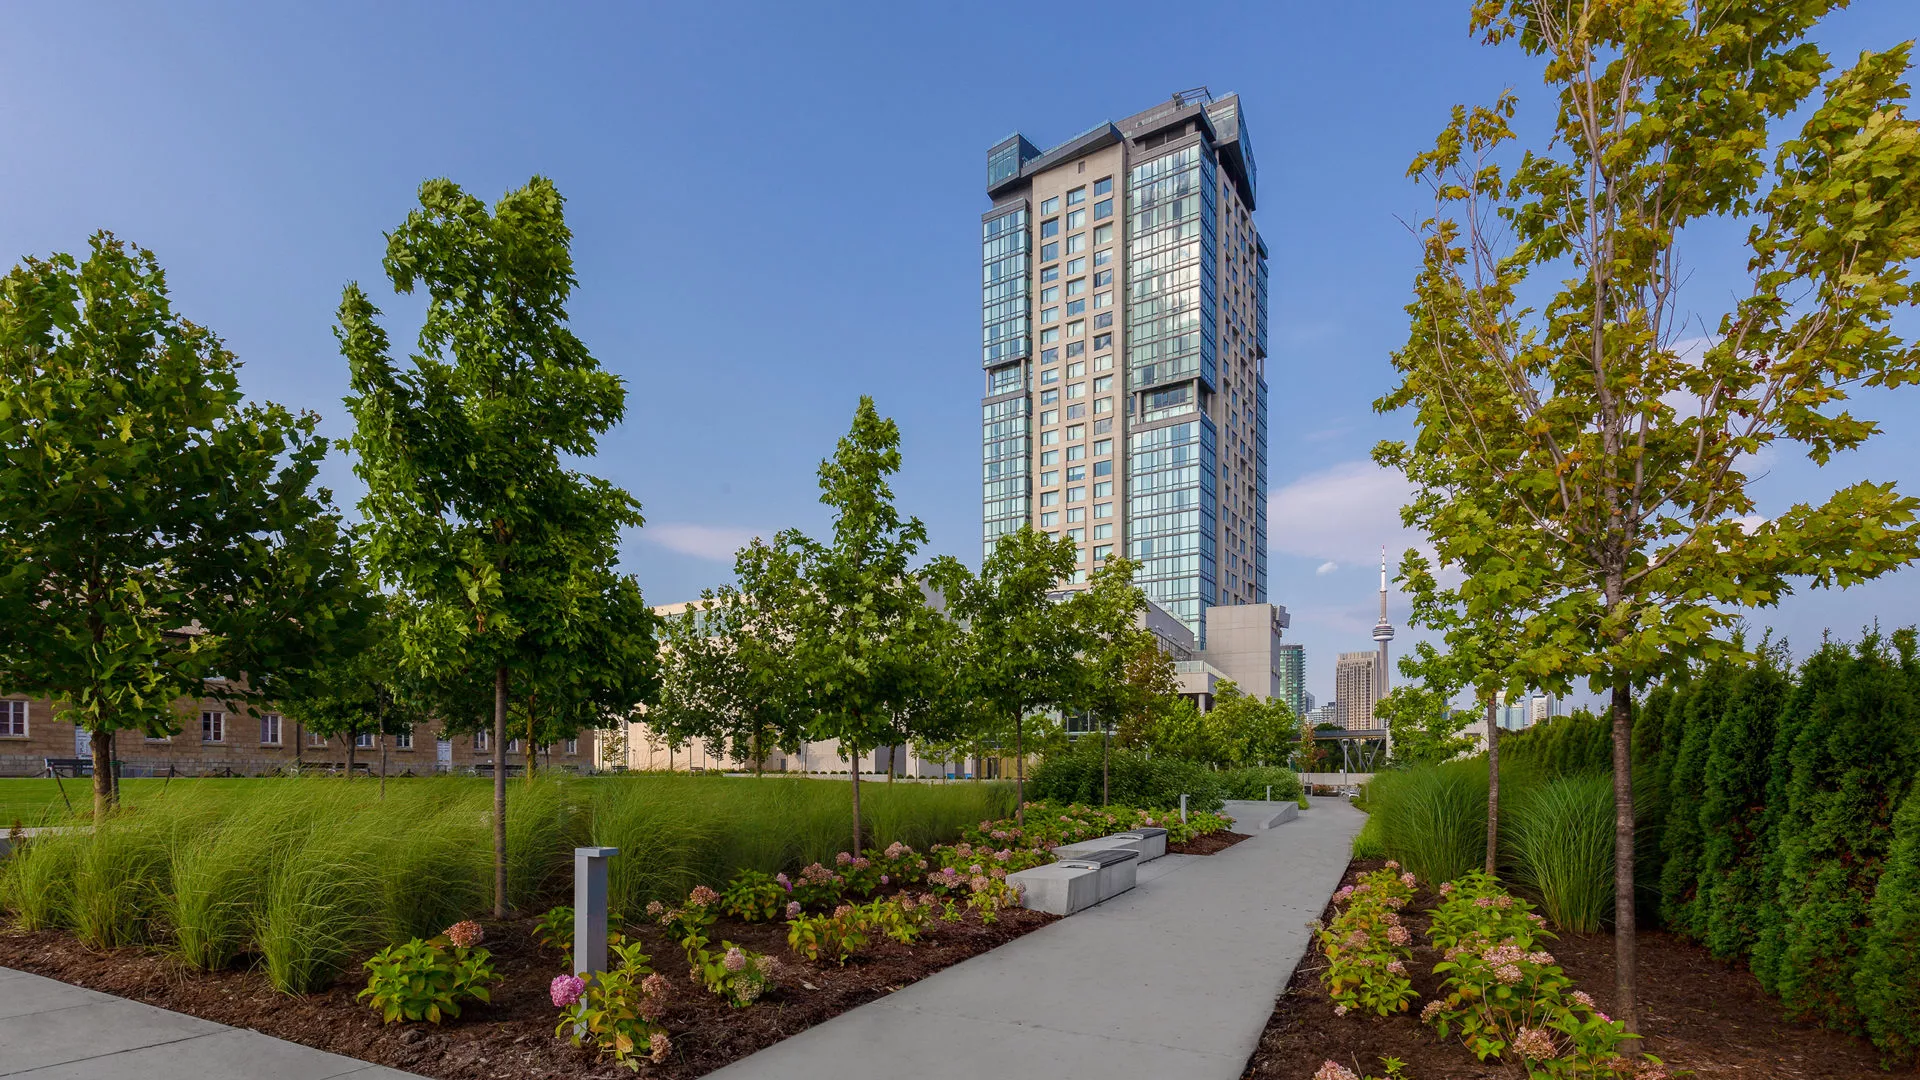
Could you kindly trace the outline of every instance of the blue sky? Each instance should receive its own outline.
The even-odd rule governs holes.
[[[627,539],[623,559],[656,603],[682,599],[729,576],[731,550],[756,531],[825,525],[812,474],[866,392],[904,429],[903,507],[929,523],[933,548],[977,562],[979,526],[978,226],[987,146],[1016,128],[1043,147],[1197,85],[1241,93],[1260,168],[1258,224],[1271,250],[1270,589],[1309,652],[1309,689],[1327,699],[1336,651],[1369,647],[1379,546],[1404,549],[1397,486],[1365,461],[1373,441],[1405,430],[1368,406],[1386,386],[1417,252],[1404,224],[1424,209],[1403,168],[1442,125],[1450,106],[1520,89],[1524,123],[1545,109],[1534,69],[1514,50],[1485,50],[1468,37],[1462,0],[1334,4],[1271,1],[1183,8],[1131,2],[1092,6],[623,4],[48,4],[11,6],[0,63],[0,257],[80,248],[91,229],[109,228],[159,254],[181,311],[221,333],[243,362],[248,393],[321,412],[329,433],[343,435],[345,373],[329,329],[342,284],[358,278],[381,296],[381,233],[402,219],[422,178],[445,175],[489,199],[538,171],[568,195],[580,287],[572,307],[576,331],[629,386],[628,416],[592,467],[640,497],[650,525]],[[1920,486],[1920,394],[1862,400],[1889,436],[1822,472],[1794,460],[1768,461],[1763,513],[1861,476]],[[1920,574],[1909,571],[1847,594],[1803,594],[1760,616],[1805,650],[1824,630],[1913,621]],[[1824,26],[1820,39],[1842,59],[1920,32],[1912,0],[1863,0]],[[1730,294],[1738,252],[1698,251],[1695,300],[1712,319]],[[359,494],[346,462],[336,459],[328,480],[348,504]],[[409,304],[388,302],[399,341],[410,340]]]

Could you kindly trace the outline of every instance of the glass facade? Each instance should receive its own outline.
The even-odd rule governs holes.
[[[1216,329],[1216,168],[1213,152],[1201,142],[1134,167],[1130,173],[1127,298],[1129,386],[1142,388],[1199,377],[1210,389],[1215,383]]]
[[[990,554],[998,538],[1018,530],[1029,517],[1031,506],[1031,473],[1030,396],[1023,394],[983,405],[983,490],[984,552]]]
[[[1217,439],[1212,419],[1203,415],[1194,420],[1136,433],[1129,437],[1128,540],[1130,557],[1141,565],[1136,579],[1148,597],[1200,634],[1203,608],[1212,604],[1216,595]]]
[[[983,363],[990,368],[1027,357],[1029,353],[1030,327],[1029,264],[1031,243],[1028,213],[1024,206],[983,223]]]

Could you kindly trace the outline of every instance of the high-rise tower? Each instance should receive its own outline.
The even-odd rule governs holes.
[[[1388,693],[1390,680],[1389,649],[1388,643],[1393,639],[1395,631],[1388,617],[1388,577],[1386,549],[1383,545],[1381,557],[1379,600],[1379,618],[1372,631],[1372,636],[1376,643],[1375,676],[1373,682],[1373,699],[1375,704]]]
[[[1205,646],[1208,607],[1266,603],[1267,250],[1253,224],[1257,173],[1237,94],[1216,98],[1201,88],[1117,122],[1105,122],[1045,152],[1017,133],[990,148],[983,229],[984,538],[986,548],[1024,523],[1079,545],[1075,582],[1117,551],[1140,563],[1137,579],[1148,597],[1185,623]]]

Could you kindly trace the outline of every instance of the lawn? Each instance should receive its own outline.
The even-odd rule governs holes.
[[[92,800],[92,779],[88,778],[55,780],[43,778],[0,778],[0,828],[8,827],[17,820],[28,827],[58,821],[67,815],[67,799],[76,813],[90,815]],[[161,779],[142,778],[121,780],[122,797],[130,804],[138,804],[167,790],[169,784],[176,788],[244,790],[258,785],[286,782],[272,778],[249,778]]]

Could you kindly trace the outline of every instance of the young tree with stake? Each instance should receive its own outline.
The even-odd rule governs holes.
[[[1524,610],[1512,630],[1519,669],[1537,686],[1582,678],[1611,697],[1616,819],[1616,1013],[1636,1031],[1631,703],[1635,688],[1696,658],[1725,654],[1739,608],[1774,604],[1800,578],[1819,586],[1852,586],[1908,563],[1920,550],[1915,501],[1888,484],[1864,482],[1762,516],[1747,471],[1759,452],[1798,449],[1817,465],[1867,442],[1879,428],[1839,407],[1852,387],[1898,387],[1920,379],[1920,351],[1892,331],[1892,318],[1915,303],[1910,276],[1920,245],[1920,134],[1903,112],[1908,46],[1867,54],[1839,73],[1807,35],[1836,2],[1605,3],[1600,0],[1487,0],[1473,6],[1473,28],[1542,59],[1555,104],[1552,142],[1516,158],[1507,153],[1516,98],[1506,93],[1490,108],[1461,109],[1409,172],[1432,187],[1438,207],[1419,228],[1424,250],[1407,345],[1393,357],[1401,380],[1378,407],[1415,410],[1415,440],[1381,445],[1375,457],[1398,469],[1423,459],[1442,462],[1423,525],[1444,566],[1468,567],[1459,596],[1474,611]],[[1748,284],[1730,308],[1695,311],[1684,300],[1686,241],[1712,221],[1745,223]]]

